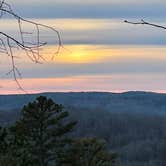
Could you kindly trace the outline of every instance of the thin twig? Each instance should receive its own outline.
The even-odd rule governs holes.
[[[8,73],[8,74],[12,73],[15,81],[20,89],[24,91],[18,80],[18,77],[21,77],[21,74],[16,66],[15,62],[15,58],[14,54],[13,49],[16,48],[24,50],[26,54],[30,60],[36,63],[41,63],[40,60],[45,60],[43,56],[41,54],[41,48],[46,45],[47,45],[47,42],[40,41],[40,29],[43,28],[49,29],[55,33],[58,40],[58,47],[55,53],[56,54],[58,54],[60,51],[61,47],[63,47],[60,34],[57,30],[50,26],[42,24],[32,21],[25,19],[14,12],[11,7],[10,4],[6,3],[5,0],[0,0],[0,18],[2,18],[4,14],[9,14],[7,15],[13,16],[13,18],[17,20],[19,32],[20,38],[20,40],[4,32],[0,32],[0,53],[4,53],[8,55],[11,59],[11,62],[12,68]],[[30,35],[34,34],[31,32],[27,32],[23,31],[23,27],[22,24],[24,23],[28,23],[34,25],[36,29],[36,42],[34,43],[25,41],[24,35]]]
[[[160,25],[147,22],[142,19],[140,22],[133,22],[125,20],[124,22],[127,23],[135,25],[146,25],[160,28],[162,29],[166,29],[166,27],[164,26],[162,26]]]

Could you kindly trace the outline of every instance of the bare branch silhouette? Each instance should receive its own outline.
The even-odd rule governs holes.
[[[133,22],[125,20],[124,22],[127,23],[135,25],[146,25],[160,28],[162,29],[166,29],[166,27],[164,26],[162,26],[160,25],[147,22],[142,19],[140,22]]]
[[[45,28],[53,32],[56,36],[55,36],[58,41],[58,46],[54,54],[58,54],[59,53],[62,46],[62,43],[59,31],[50,26],[42,24],[25,19],[22,17],[18,15],[13,11],[11,6],[9,5],[11,4],[6,3],[5,0],[0,0],[0,17],[1,19],[4,15],[8,15],[13,17],[17,22],[18,27],[19,31],[17,35],[18,35],[20,39],[18,39],[6,33],[0,31],[0,53],[3,53],[7,55],[11,58],[11,63],[12,69],[6,74],[11,74],[12,72],[15,81],[20,89],[23,90],[18,80],[18,77],[21,78],[21,74],[18,69],[15,63],[15,59],[16,57],[14,54],[13,48],[14,49],[20,49],[24,51],[30,60],[36,63],[40,63],[40,60],[45,60],[41,53],[41,48],[42,50],[43,46],[47,45],[47,42],[40,39],[40,32],[42,28]],[[28,23],[34,26],[35,28],[36,41],[34,42],[27,42],[25,39],[25,35],[31,35],[35,32],[32,32],[24,31],[23,25],[24,23]]]

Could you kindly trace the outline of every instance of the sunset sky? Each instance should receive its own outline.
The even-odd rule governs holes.
[[[86,0],[82,1],[76,0],[49,0],[45,1],[37,0],[30,0],[26,1],[20,0],[5,0],[10,3],[15,11],[20,15],[34,21],[52,26],[60,32],[64,46],[59,55],[55,56],[53,61],[51,58],[56,49],[54,42],[57,38],[51,32],[42,30],[41,37],[48,41],[48,46],[42,51],[46,60],[40,64],[35,64],[29,60],[23,52],[18,50],[14,53],[19,57],[16,61],[17,66],[22,74],[23,79],[20,82],[23,88],[29,93],[41,92],[70,91],[108,91],[112,92],[135,91],[145,91],[166,92],[166,30],[159,29],[148,26],[144,26],[138,25],[136,26],[124,23],[124,20],[137,21],[144,19],[150,22],[160,24],[166,26],[166,9],[165,11],[166,2],[162,0],[138,0],[140,1],[132,0]],[[5,75],[10,69],[9,58],[2,53],[0,64],[0,94],[24,93],[18,90],[16,83],[12,80],[12,75],[7,76]],[[12,19],[6,18],[0,20],[1,30],[14,36],[17,34],[17,23]],[[34,31],[31,25],[26,24],[24,28],[29,31]]]

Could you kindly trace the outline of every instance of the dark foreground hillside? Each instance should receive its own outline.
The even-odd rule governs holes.
[[[118,152],[119,158],[124,166],[166,166],[166,161],[165,157],[166,153],[166,94],[160,94],[140,92],[129,92],[127,93],[118,94],[108,93],[49,93],[41,94],[52,98],[55,102],[63,104],[70,113],[72,119],[78,120],[78,124],[76,129],[72,135],[73,137],[92,136],[96,136],[106,140],[110,149]],[[4,125],[14,122],[19,116],[19,108],[36,97],[36,95],[11,95],[9,96],[0,96],[0,123]]]

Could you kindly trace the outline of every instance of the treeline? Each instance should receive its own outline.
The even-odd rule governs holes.
[[[145,112],[146,113],[141,112],[141,113],[133,111],[134,112],[111,112],[105,111],[98,109],[74,110],[74,108],[70,108],[73,119],[79,119],[79,122],[75,132],[74,131],[73,136],[77,137],[95,136],[99,138],[103,138],[107,143],[109,149],[117,152],[122,165],[127,166],[165,166],[166,164],[166,114],[155,113]]]
[[[47,99],[46,97],[40,96],[35,101],[25,105],[21,111],[20,115],[16,122],[11,125],[9,124],[0,128],[0,165],[3,166],[112,166],[116,164],[116,159],[117,155],[109,151],[103,139],[98,139],[95,137],[71,137],[71,134],[78,122],[69,119],[69,112],[63,109],[63,106],[55,103],[52,99]]]

